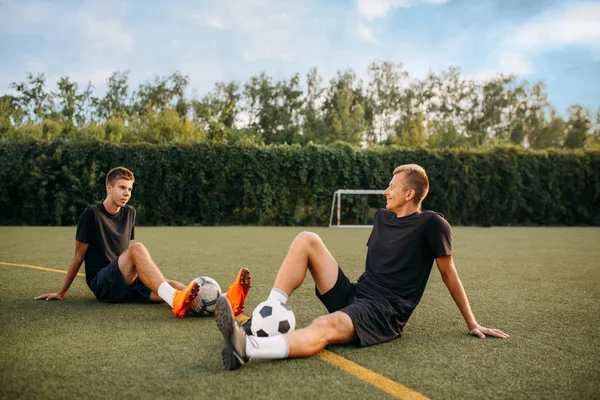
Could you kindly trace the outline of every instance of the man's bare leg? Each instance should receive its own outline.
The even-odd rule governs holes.
[[[126,284],[130,285],[139,277],[143,284],[151,290],[156,296],[151,295],[150,299],[154,301],[158,297],[167,302],[172,308],[174,313],[179,317],[183,317],[191,305],[192,302],[198,294],[199,290],[199,284],[193,280],[184,290],[179,290],[171,285],[167,281],[150,256],[148,251],[142,243],[136,243],[121,255],[118,261],[120,270]]]
[[[309,326],[289,333],[284,336],[288,343],[288,357],[293,358],[299,358],[312,356],[330,344],[352,343],[356,338],[356,336],[352,320],[347,314],[341,311],[338,311],[333,313],[316,318]]]
[[[338,275],[338,264],[317,234],[310,232],[302,232],[296,236],[290,247],[288,253],[281,265],[273,287],[284,292],[289,296],[302,284],[305,278],[307,270],[311,273],[319,293],[323,294],[330,290],[335,285]]]
[[[187,286],[177,281],[169,280],[167,278],[166,282],[176,290],[185,290]],[[150,301],[157,303],[161,303],[165,301],[161,297],[157,294],[159,293],[151,292],[149,297]]]
[[[298,358],[312,356],[329,344],[336,343],[350,343],[356,338],[352,320],[348,315],[340,311],[317,318],[307,327],[287,334],[269,337],[248,336],[242,327],[236,322],[227,299],[223,296],[217,301],[216,320],[219,329],[224,337],[225,343],[222,353],[222,362],[225,369],[230,370],[237,369],[246,363],[250,358],[269,359],[281,359],[289,357]]]
[[[143,284],[156,294],[160,285],[166,280],[163,275],[150,256],[149,252],[143,244],[136,243],[120,255],[118,262],[119,268],[124,279],[127,285],[130,285],[139,277]]]
[[[314,354],[331,343],[347,343],[355,340],[355,333],[352,321],[348,315],[342,312],[337,312],[317,318],[307,327],[284,335],[265,338],[246,335],[245,330],[236,323],[226,298],[217,300],[216,322],[226,342],[222,353],[224,369],[236,369],[243,365],[249,358],[271,358],[306,357]],[[284,302],[304,281],[307,271],[311,272],[319,293],[324,294],[334,287],[337,280],[339,266],[318,235],[308,232],[302,232],[293,241],[276,277],[273,289],[269,297]]]

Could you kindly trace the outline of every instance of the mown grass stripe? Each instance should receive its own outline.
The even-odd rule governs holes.
[[[327,350],[323,350],[317,354],[320,359],[343,370],[360,379],[367,382],[383,391],[400,399],[405,399],[426,400],[428,398],[400,384],[378,374]],[[56,272],[66,274],[67,270],[61,270],[44,267],[25,264],[2,262],[0,260],[0,265],[19,267],[34,269],[50,272]],[[237,318],[241,321],[250,317],[243,315]],[[84,273],[78,273],[77,276],[85,277]]]
[[[348,360],[334,353],[327,350],[322,350],[316,355],[322,360],[341,369],[350,374],[362,380],[367,382],[385,392],[400,399],[410,399],[421,400],[428,399],[427,397],[383,376]]]
[[[0,265],[13,266],[17,267],[21,267],[40,270],[45,271],[52,272],[56,272],[65,274],[69,271],[49,268],[44,267],[25,264],[11,263],[4,262],[0,262]],[[77,276],[85,277],[85,274],[81,273],[77,273]]]

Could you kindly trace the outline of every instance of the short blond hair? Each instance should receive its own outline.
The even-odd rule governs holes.
[[[429,180],[426,172],[424,168],[416,164],[407,164],[396,167],[393,173],[394,175],[405,172],[404,181],[405,186],[403,190],[413,189],[415,192],[415,196],[413,200],[418,206],[428,194],[429,186]]]

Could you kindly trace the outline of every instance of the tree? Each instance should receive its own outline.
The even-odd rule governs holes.
[[[196,123],[200,129],[206,133],[209,140],[219,141],[223,141],[227,139],[227,132],[233,128],[239,112],[239,103],[241,96],[239,85],[236,81],[228,84],[217,82],[215,86],[214,90],[206,95],[200,100],[192,100],[190,104],[195,118]]]
[[[449,143],[455,141],[455,133],[468,138],[472,136],[477,146],[483,144],[486,136],[478,132],[474,132],[468,129],[468,121],[473,118],[472,111],[478,102],[475,83],[464,79],[460,76],[460,67],[450,67],[447,71],[443,71],[438,75],[431,72],[425,80],[414,86],[415,99],[418,105],[419,111],[424,116],[428,126],[433,126],[437,135],[451,134],[450,138],[446,139],[439,137],[436,141]],[[450,130],[445,128],[452,127]]]
[[[403,129],[399,132],[397,134],[394,142],[403,146],[410,147],[415,147],[424,146],[427,142],[427,137],[425,129],[425,119],[423,115],[418,113],[412,118],[408,127]],[[443,136],[441,129],[437,134]]]
[[[8,95],[0,96],[0,139],[14,135],[15,127],[20,127],[22,124],[25,117],[25,112],[20,108],[18,100],[14,96]]]
[[[588,143],[589,147],[593,148],[597,148],[600,149],[600,106],[597,110],[596,115],[596,121],[594,126],[593,126],[591,135],[588,138]]]
[[[186,117],[188,106],[185,100],[185,91],[189,83],[189,77],[185,76],[178,72],[176,72],[169,76],[161,78],[157,76],[153,83],[148,82],[140,85],[137,91],[133,93],[133,112],[137,113],[142,116],[152,112],[160,112],[174,105],[181,119]]]
[[[592,124],[589,110],[583,106],[579,105],[573,105],[568,108],[569,114],[569,118],[567,124],[567,129],[563,147],[571,149],[583,148],[587,140],[589,131],[590,131]]]
[[[370,64],[368,68],[370,77],[370,81],[367,89],[367,100],[363,105],[365,112],[365,119],[367,124],[370,128],[367,134],[367,142],[374,143],[380,142],[390,135],[394,134],[394,127],[397,121],[403,117],[408,119],[412,124],[412,113],[410,101],[406,101],[401,85],[403,80],[408,78],[408,73],[403,69],[402,64],[398,64],[390,62],[375,62]]]
[[[533,148],[542,148],[537,146],[545,146],[545,136],[547,124],[546,118],[546,114],[551,113],[551,107],[544,90],[545,88],[543,82],[538,82],[532,86],[527,97],[528,112],[525,116],[524,123],[526,133],[526,137],[528,145]]]
[[[274,83],[264,72],[257,76],[251,77],[244,87],[245,109],[249,117],[249,126],[257,131],[261,136],[266,144],[279,143],[286,143],[290,144],[300,141],[300,116],[303,103],[302,92],[299,87],[299,74],[294,75],[289,81],[284,80]]]
[[[329,89],[324,104],[324,117],[329,133],[324,142],[329,143],[336,141],[344,141],[351,144],[360,144],[367,126],[364,115],[362,83],[350,69],[344,72],[338,72],[336,77],[331,80]]]
[[[382,145],[425,146],[436,148],[489,146],[508,143],[535,149],[562,146],[566,148],[600,148],[600,108],[596,113],[594,126],[589,111],[580,105],[571,106],[567,122],[551,106],[543,83],[516,82],[516,76],[501,75],[482,81],[464,79],[458,66],[430,74],[423,80],[411,79],[400,63],[377,61],[368,66],[369,81],[365,86],[352,70],[340,71],[326,83],[315,66],[309,70],[301,88],[299,73],[277,81],[264,73],[251,77],[245,84],[217,82],[211,91],[198,98],[185,96],[190,79],[178,72],[141,84],[136,91],[130,92],[128,71],[117,71],[108,76],[106,93],[98,98],[93,96],[91,83],[82,88],[67,76],[61,77],[55,90],[47,89],[45,74],[26,74],[25,81],[9,85],[16,93],[0,97],[0,137],[4,140],[21,137],[51,140],[65,135],[71,138],[93,138],[117,143],[146,141],[154,143],[188,142],[206,140],[265,144],[298,143],[303,145],[311,142],[325,144],[344,142],[354,146]]]
[[[53,97],[52,93],[46,90],[45,81],[45,77],[42,72],[36,76],[27,72],[27,82],[22,82],[18,83],[14,82],[9,86],[17,91],[16,99],[20,109],[24,110],[29,119],[35,122],[40,122],[44,119],[52,116],[53,110]]]
[[[304,98],[303,93],[300,87],[300,79],[297,73],[288,81],[284,80],[278,81],[278,92],[280,99],[280,103],[281,111],[279,115],[280,130],[279,143],[286,143],[290,144],[300,142],[301,122],[301,111],[304,105]]]
[[[315,143],[324,143],[326,135],[326,126],[323,116],[323,112],[321,107],[324,101],[324,96],[325,90],[322,86],[323,79],[320,75],[317,68],[313,67],[306,76],[306,92],[304,106],[301,111],[302,127],[301,131],[303,144],[312,141]]]
[[[57,109],[54,114],[59,122],[63,124],[65,133],[69,132],[74,133],[76,126],[82,126],[86,121],[86,113],[89,107],[93,87],[90,82],[84,92],[78,93],[78,84],[72,81],[66,76],[60,79],[58,83],[58,92],[54,94],[54,98],[58,100]]]
[[[544,126],[538,129],[535,135],[530,140],[530,147],[534,149],[542,149],[550,147],[560,147],[561,144],[565,137],[566,124],[563,118],[557,114],[556,110],[552,108],[550,114],[550,121],[544,124]]]
[[[478,85],[471,85],[469,95],[471,106],[466,112],[466,122],[465,120],[467,134],[472,140],[474,146],[483,145],[492,138],[499,142],[505,141],[509,134],[507,119],[508,111],[514,98],[513,92],[510,87],[515,82],[515,77],[511,75],[506,76],[501,74],[493,78],[487,80]]]
[[[128,102],[129,91],[128,80],[128,71],[121,72],[116,70],[107,80],[107,91],[103,99],[93,98],[93,104],[95,108],[95,114],[100,120],[105,121],[114,116],[122,118],[126,118],[131,112]]]

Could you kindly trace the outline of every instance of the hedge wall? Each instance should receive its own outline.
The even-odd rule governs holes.
[[[349,147],[297,146],[260,147],[211,144],[168,146],[146,145],[118,145],[102,143],[64,143],[25,142],[21,143],[0,143],[0,225],[75,225],[81,212],[89,204],[103,201],[105,194],[104,179],[109,169],[118,165],[129,167],[137,176],[131,203],[138,211],[138,225],[328,225],[333,190],[342,188],[383,189],[387,186],[395,166],[406,163],[418,163],[427,170],[431,183],[430,193],[424,203],[424,208],[440,211],[455,225],[600,225],[600,152],[526,151],[509,148],[480,151],[451,150],[439,151],[384,149],[355,150]],[[344,218],[357,218],[359,208],[368,206],[362,198],[351,199]]]

